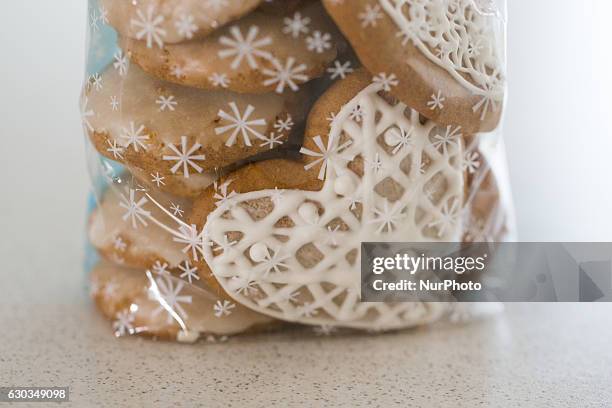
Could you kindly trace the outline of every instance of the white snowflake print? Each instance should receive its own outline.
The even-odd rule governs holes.
[[[260,291],[257,287],[257,282],[253,280],[248,276],[244,278],[236,276],[232,277],[232,287],[234,287],[237,294],[241,294],[248,295],[256,294]]]
[[[479,56],[482,51],[484,47],[481,40],[479,39],[474,42],[469,44],[467,48],[467,53],[469,57],[473,57],[474,58]]]
[[[215,193],[213,197],[215,200],[215,206],[220,207],[230,208],[233,204],[233,198],[238,194],[234,191],[228,192],[229,185],[231,184],[231,179],[218,186],[216,181],[214,185]]]
[[[135,318],[134,314],[127,310],[119,312],[116,316],[116,319],[113,323],[113,328],[117,337],[121,337],[127,335],[134,334],[134,329],[133,325]]]
[[[491,86],[487,86],[484,91],[485,91],[484,95],[481,95],[481,99],[472,107],[474,114],[480,110],[482,111],[480,118],[481,121],[484,121],[489,112],[496,112],[499,110],[499,106],[497,102]]]
[[[122,218],[125,223],[130,220],[132,228],[137,229],[140,222],[145,227],[148,225],[146,219],[151,216],[149,211],[144,210],[143,206],[149,201],[145,196],[136,201],[136,190],[132,189],[128,189],[128,194],[127,198],[122,192],[121,194],[119,206],[126,210]]]
[[[150,286],[149,291],[149,299],[159,302],[159,306],[153,311],[152,316],[155,317],[164,311],[167,313],[167,318],[166,323],[171,324],[175,319],[179,320],[188,316],[181,304],[192,304],[192,296],[180,295],[185,285],[184,281],[179,280],[175,286],[172,278],[168,277],[159,277],[155,279],[155,283]]]
[[[283,190],[279,190],[276,186],[274,190],[270,195],[270,198],[274,205],[279,205],[281,202],[283,198]]]
[[[218,253],[222,253],[226,254],[231,251],[232,247],[237,244],[237,241],[230,241],[226,235],[223,236],[223,241],[215,243],[216,247],[213,250],[213,252]]]
[[[462,163],[462,169],[468,172],[473,175],[480,166],[479,153],[473,151],[471,152],[465,152]]]
[[[195,162],[205,160],[205,154],[194,154],[202,147],[199,143],[195,143],[190,149],[187,145],[187,136],[181,136],[180,150],[173,144],[168,144],[168,146],[176,155],[163,155],[163,161],[177,161],[171,169],[171,172],[174,174],[182,167],[184,178],[189,178],[190,174],[189,168],[192,168],[201,174],[204,169]]]
[[[231,38],[223,35],[219,40],[220,43],[228,47],[218,52],[219,57],[223,59],[230,57],[235,57],[229,66],[233,69],[237,69],[245,58],[250,68],[254,69],[258,67],[255,57],[260,57],[267,60],[271,58],[271,54],[267,51],[262,50],[262,48],[272,44],[272,39],[269,37],[257,38],[259,31],[258,26],[251,26],[248,31],[245,38],[237,25],[230,28]]]
[[[331,35],[328,33],[322,33],[319,31],[315,31],[312,35],[306,38],[307,49],[310,51],[315,52],[320,54],[324,52],[332,47],[331,40]]]
[[[335,80],[336,78],[345,79],[348,74],[354,71],[349,60],[342,63],[338,60],[334,60],[334,66],[327,68],[327,72],[329,73],[332,80]]]
[[[178,267],[183,273],[180,274],[180,277],[187,280],[190,284],[192,284],[194,279],[196,280],[200,280],[200,278],[197,273],[198,271],[197,267],[192,267],[192,266],[189,261],[185,261],[184,263],[178,266]]]
[[[272,254],[269,248],[266,252],[265,258],[260,262],[258,270],[262,272],[264,277],[269,275],[271,272],[280,273],[282,268],[287,268],[287,265],[283,262],[291,257],[290,255],[284,254],[281,252],[280,248],[276,248]]]
[[[377,3],[373,8],[370,4],[366,4],[365,10],[359,13],[358,17],[361,21],[361,26],[364,28],[372,26],[372,27],[376,27],[379,19],[381,19],[383,16],[380,6]]]
[[[307,302],[308,303],[304,303],[299,311],[299,313],[301,316],[309,318],[317,315],[318,313],[318,307],[312,304]]]
[[[294,38],[298,38],[302,34],[307,34],[310,30],[308,26],[312,20],[306,16],[302,17],[301,13],[296,12],[292,18],[286,17],[284,19],[284,26],[283,31],[285,34],[289,34]]]
[[[117,97],[118,96],[111,96],[110,106],[111,106],[112,111],[118,111],[119,109],[120,103]]]
[[[438,229],[438,237],[442,237],[447,231],[452,229],[456,224],[458,220],[459,204],[459,200],[453,199],[450,205],[448,201],[445,202],[441,209],[440,214],[438,219],[428,224],[428,227]]]
[[[144,125],[140,125],[137,129],[135,123],[131,121],[128,129],[123,128],[120,138],[125,140],[126,144],[126,149],[132,146],[135,151],[138,152],[140,147],[145,150],[147,149],[147,144],[146,146],[145,141],[149,139],[149,134],[143,134],[145,129]]]
[[[91,75],[89,81],[96,91],[101,91],[103,88],[103,81],[101,76],[97,73],[96,73],[92,75]]]
[[[377,75],[373,77],[373,82],[382,86],[382,89],[387,92],[391,91],[392,87],[399,85],[399,81],[396,76],[396,75],[392,73],[388,75],[382,72]]]
[[[118,236],[114,238],[113,243],[113,247],[116,251],[123,252],[127,249],[127,243],[119,236]]]
[[[184,210],[181,209],[180,205],[174,204],[176,203],[171,203],[170,208],[170,210],[175,216],[182,217],[184,213]]]
[[[184,68],[180,66],[176,65],[172,68],[171,73],[175,78],[180,79],[184,77],[185,75]]]
[[[182,37],[188,39],[192,39],[194,34],[198,30],[198,26],[194,22],[194,18],[192,15],[184,14],[175,22],[175,27],[178,34]]]
[[[307,75],[304,74],[307,68],[306,64],[295,65],[297,61],[292,57],[288,57],[288,58],[283,66],[277,59],[272,59],[271,62],[273,66],[273,69],[264,68],[262,71],[265,76],[271,77],[263,81],[263,86],[268,86],[276,84],[275,92],[282,93],[287,85],[292,91],[296,92],[299,88],[296,82],[304,83],[309,79]]]
[[[204,234],[203,232],[199,233],[195,224],[188,225],[182,224],[179,228],[177,236],[173,237],[173,242],[181,243],[186,245],[182,250],[183,254],[191,251],[191,255],[194,261],[199,261],[199,253],[201,253],[205,244]]]
[[[264,142],[260,144],[260,147],[269,147],[270,150],[274,149],[275,145],[278,144],[279,146],[283,144],[283,140],[282,139],[283,135],[281,134],[275,134],[274,132],[270,132],[269,137],[264,137],[263,141]]]
[[[462,137],[462,134],[460,132],[461,127],[453,128],[450,124],[446,129],[444,134],[438,134],[434,136],[434,140],[432,144],[436,149],[442,148],[443,155],[448,153],[448,148],[452,146],[458,146],[457,141],[458,138]]]
[[[286,115],[288,116],[284,119],[280,118],[273,124],[274,129],[280,133],[286,132],[290,132],[294,125],[293,119],[292,119],[291,115]]]
[[[98,26],[99,18],[96,10],[93,10],[91,14],[90,15],[90,21],[89,19],[90,24],[90,28],[91,28],[93,32],[97,32],[99,29],[99,24]]]
[[[253,136],[260,139],[264,139],[264,137],[261,133],[254,129],[255,126],[264,126],[267,124],[266,120],[262,118],[258,119],[250,119],[255,109],[252,105],[248,105],[244,113],[240,113],[239,109],[235,102],[230,102],[229,105],[231,112],[231,114],[219,109],[218,116],[231,124],[229,124],[215,128],[215,134],[220,135],[232,130],[231,136],[227,140],[225,144],[228,148],[232,146],[236,143],[239,134],[241,134],[245,145],[248,146],[252,146],[250,136]]]
[[[175,107],[179,104],[178,103],[175,99],[175,97],[171,95],[167,97],[162,95],[160,95],[156,101],[156,104],[160,105],[159,110],[159,111],[163,112],[167,109],[170,111],[175,111]]]
[[[300,153],[309,156],[317,158],[317,159],[303,167],[307,171],[321,163],[321,166],[318,175],[319,180],[324,180],[329,166],[334,170],[336,174],[341,174],[342,170],[339,161],[348,161],[349,159],[338,154],[353,142],[349,140],[339,146],[333,147],[333,138],[329,137],[327,148],[323,143],[322,138],[318,135],[312,139],[319,150],[318,152],[302,147]]]
[[[140,9],[137,10],[137,19],[131,19],[130,23],[132,27],[136,27],[136,39],[141,40],[145,39],[148,48],[152,48],[154,42],[156,44],[161,48],[163,47],[163,39],[166,35],[166,31],[160,27],[164,20],[163,15],[155,15],[155,7],[152,5],[147,8],[146,14]]]
[[[169,265],[167,263],[163,263],[163,265],[159,260],[157,261],[156,261],[152,268],[153,272],[157,275],[162,276],[168,276],[171,274],[170,273],[167,269]]]
[[[123,159],[123,156],[124,148],[118,145],[116,140],[112,139],[114,140],[107,139],[106,141],[109,146],[106,150],[108,152],[112,154],[114,159]]]
[[[156,185],[158,188],[163,185],[165,185],[165,177],[161,176],[159,172],[154,173],[156,174],[151,173],[150,176],[152,177],[151,182],[156,184]]]
[[[237,306],[231,302],[227,300],[218,300],[214,306],[213,307],[215,317],[220,318],[224,316],[228,316],[232,313],[232,309],[233,309]]]
[[[107,282],[103,289],[102,295],[104,299],[109,299],[115,296],[118,287],[117,283],[113,281],[108,281],[110,282]]]
[[[94,109],[88,109],[88,97],[84,97],[81,104],[80,109],[80,114],[82,123],[90,132],[94,130],[89,120],[89,118],[94,116],[95,114],[93,110]]]
[[[392,232],[396,227],[397,223],[405,217],[404,210],[405,206],[403,206],[401,201],[397,201],[390,208],[388,200],[385,200],[382,208],[377,207],[373,210],[376,217],[370,222],[378,225],[376,233],[380,234],[384,232]]]
[[[432,110],[436,110],[437,109],[441,110],[445,107],[443,103],[446,99],[442,94],[440,90],[436,94],[432,94],[431,97],[430,101],[427,102],[427,106]]]
[[[118,71],[120,76],[126,76],[128,72],[129,65],[129,61],[127,55],[126,55],[120,50],[114,54],[114,58],[115,62],[113,63],[113,67]]]
[[[367,160],[368,163],[371,169],[376,173],[380,172],[383,169],[384,165],[381,158],[379,153],[376,153],[376,154],[373,160]]]
[[[107,25],[109,22],[108,16],[108,12],[106,8],[104,6],[100,6],[99,9],[99,15],[98,19],[102,24]]]
[[[223,88],[228,88],[230,83],[230,82],[226,74],[223,73],[221,74],[215,72],[211,74],[211,75],[208,79],[213,86]]]
[[[384,140],[389,146],[393,146],[392,154],[395,155],[401,150],[405,148],[409,148],[413,145],[412,140],[412,135],[414,130],[415,129],[411,127],[408,131],[402,128],[393,127],[385,132]]]
[[[331,325],[323,324],[325,325],[316,326],[313,328],[313,332],[318,336],[329,336],[336,332],[337,328]]]

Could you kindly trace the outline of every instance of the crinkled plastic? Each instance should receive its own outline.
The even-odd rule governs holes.
[[[93,194],[88,226],[91,294],[100,311],[111,321],[116,335],[142,334],[188,342],[283,328],[290,323],[311,326],[324,335],[340,329],[380,331],[412,327],[450,316],[455,320],[474,315],[474,309],[442,303],[368,303],[359,301],[360,242],[371,241],[477,242],[513,240],[513,223],[501,128],[505,97],[505,3],[485,0],[325,0],[321,1],[155,0],[90,0],[87,74],[80,101]]]

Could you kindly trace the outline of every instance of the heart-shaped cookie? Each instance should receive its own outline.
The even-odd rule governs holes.
[[[376,241],[460,241],[463,234],[461,218],[466,185],[465,174],[462,168],[464,147],[461,129],[437,125],[389,95],[381,83],[372,83],[370,74],[362,70],[335,84],[315,103],[308,120],[302,163],[280,160],[256,163],[229,175],[220,181],[225,190],[223,194],[211,190],[195,203],[191,219],[193,223],[206,221],[202,232],[208,243],[202,247],[204,258],[221,287],[237,301],[257,311],[279,319],[308,324],[326,324],[369,329],[393,329],[411,326],[437,318],[444,309],[444,305],[432,303],[360,303],[360,273],[359,254],[361,242]]]

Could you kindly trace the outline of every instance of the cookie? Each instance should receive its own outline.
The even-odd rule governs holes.
[[[143,269],[151,268],[155,265],[166,265],[165,269],[176,269],[190,263],[192,254],[199,254],[193,235],[198,235],[186,221],[191,211],[191,201],[171,196],[153,190],[149,192],[128,183],[129,177],[124,175],[120,184],[116,184],[108,187],[95,210],[91,214],[88,227],[89,242],[106,258],[117,264]],[[199,280],[197,269],[195,279]]]
[[[333,85],[316,103],[308,118],[302,161],[276,160],[252,164],[221,178],[216,189],[210,188],[194,205],[190,223],[203,225],[204,258],[216,280],[232,298],[258,312],[283,320],[306,324],[333,325],[366,329],[394,329],[408,327],[435,320],[444,312],[445,305],[430,303],[412,303],[392,304],[360,302],[359,255],[361,241],[460,241],[463,235],[461,220],[466,184],[462,163],[464,149],[462,135],[457,128],[439,125],[423,117],[385,92],[382,84],[370,82],[370,74],[361,69]]]
[[[275,323],[273,319],[254,312],[238,304],[217,297],[211,292],[169,275],[158,275],[138,269],[132,269],[103,262],[95,267],[90,275],[92,296],[99,309],[106,318],[112,320],[116,335],[141,334],[186,342],[193,342],[203,335],[230,335],[274,327]]]
[[[143,41],[150,47],[156,46],[161,47],[166,43],[172,44],[205,37],[218,28],[247,14],[261,4],[262,0],[141,0],[137,1],[121,0],[100,0],[105,18],[121,35]]]
[[[280,146],[285,143],[294,124],[302,120],[304,109],[305,91],[295,94],[239,94],[223,90],[217,91],[206,91],[173,84],[158,80],[133,65],[127,71],[111,66],[99,77],[99,85],[93,85],[85,90],[82,105],[84,124],[96,149],[105,157],[150,173],[166,175],[181,175],[186,178],[229,165],[237,161]]]
[[[176,44],[166,44],[163,48],[147,47],[147,43],[127,37],[120,38],[120,45],[133,62],[149,73],[170,82],[212,90],[225,89],[241,93],[290,92],[297,91],[303,83],[324,74],[328,66],[336,56],[336,42],[339,37],[334,25],[319,2],[310,3],[291,14],[271,16],[261,11],[256,11],[200,40]]]
[[[411,0],[396,2],[389,0],[323,0],[324,6],[352,45],[364,66],[376,76],[377,80],[388,86],[395,84],[394,94],[410,107],[440,124],[460,126],[467,132],[484,132],[494,130],[499,125],[504,97],[504,51],[498,30],[502,22],[498,12],[490,7],[477,9],[478,2],[471,0],[448,1],[444,0],[421,1]]]

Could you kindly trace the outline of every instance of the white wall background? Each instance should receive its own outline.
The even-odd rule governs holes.
[[[509,76],[510,94],[505,127],[509,166],[516,206],[520,238],[524,240],[595,240],[612,241],[612,157],[612,25],[607,20],[612,13],[612,2],[608,0],[509,0]],[[83,71],[86,16],[85,0],[32,0],[4,2],[2,11],[0,81],[0,170],[2,187],[0,195],[0,269],[0,281],[11,278],[11,290],[3,295],[18,298],[28,294],[42,300],[50,295],[59,300],[67,292],[66,285],[83,285],[82,280],[67,278],[82,275],[80,270],[87,183],[77,101]],[[30,285],[40,273],[51,278],[48,285],[38,287]]]

